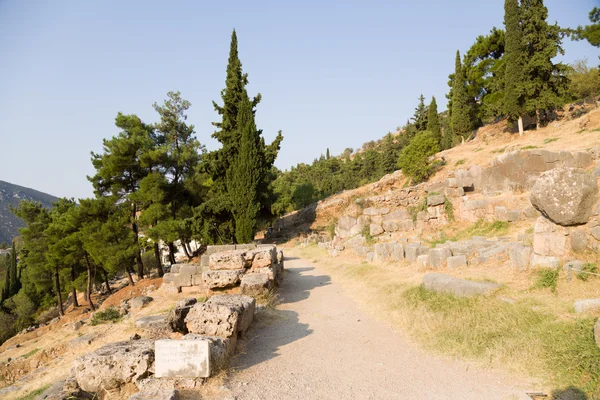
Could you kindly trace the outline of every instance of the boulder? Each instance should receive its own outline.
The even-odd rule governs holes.
[[[427,198],[427,206],[429,207],[441,205],[445,203],[445,199],[444,195],[439,194],[437,195],[429,195]]]
[[[224,305],[236,310],[239,314],[240,318],[238,322],[238,331],[243,333],[248,329],[253,319],[256,305],[256,300],[250,296],[234,294],[221,294],[211,297],[207,302],[207,303]]]
[[[138,318],[135,322],[135,327],[141,329],[147,330],[154,329],[164,329],[167,325],[167,321],[165,316],[145,316]]]
[[[456,278],[445,274],[435,273],[426,273],[423,277],[423,285],[426,289],[431,290],[436,292],[453,294],[458,297],[471,297],[477,295],[488,293],[500,287],[500,285],[498,284],[486,282],[477,282]]]
[[[248,251],[245,255],[246,267],[259,268],[269,267],[275,263],[277,263],[277,255],[275,246],[268,248],[259,248],[255,250]]]
[[[153,372],[154,354],[154,342],[150,340],[137,340],[112,343],[106,345],[93,352],[80,357],[75,360],[73,366],[73,372],[78,385],[87,392],[97,393],[118,388],[123,385],[136,382],[146,377]]]
[[[467,261],[466,256],[462,255],[458,255],[460,256],[452,256],[447,258],[447,264],[448,268],[453,268],[462,267],[467,265]]]
[[[337,226],[339,230],[344,231],[350,231],[350,230],[357,222],[356,218],[354,218],[350,216],[344,216],[339,219]]]
[[[369,226],[370,231],[370,235],[373,237],[380,235],[380,234],[384,233],[384,230],[381,225],[377,224],[370,224],[370,228]]]
[[[598,189],[596,178],[580,169],[560,167],[543,173],[532,188],[530,198],[532,205],[548,218],[557,224],[565,226],[584,224],[588,222],[598,197]]]
[[[129,302],[131,308],[135,310],[136,309],[140,309],[144,307],[152,301],[153,301],[153,298],[148,296],[141,296],[131,299]]]
[[[225,270],[239,270],[243,269],[246,265],[245,255],[247,251],[243,250],[232,250],[234,251],[221,252],[215,253],[210,255],[209,264],[209,268],[214,271]]]
[[[197,303],[197,298],[186,298],[185,299],[178,301],[175,308],[169,312],[166,318],[166,322],[170,329],[174,332],[179,332],[184,334],[188,333],[186,324],[185,323],[185,319],[191,307]]]
[[[245,269],[238,270],[227,270],[211,271],[207,271],[202,274],[202,279],[205,286],[210,289],[219,288],[224,288],[237,285],[240,281],[245,272]]]
[[[516,244],[510,247],[509,254],[510,263],[511,267],[515,268],[519,270],[524,270],[528,268],[532,251],[531,247],[520,245],[522,244]]]
[[[262,294],[268,291],[272,286],[272,280],[269,279],[269,275],[264,273],[252,273],[246,274],[241,278],[241,293],[247,295],[253,296],[257,296]]]
[[[595,226],[597,227],[592,228],[590,232],[591,232],[591,234],[596,240],[600,241],[600,226]]]
[[[136,393],[130,396],[127,400],[175,400],[179,399],[178,391],[173,389],[161,389],[163,390],[141,391]]]
[[[431,268],[444,268],[447,264],[447,259],[452,256],[451,250],[448,248],[442,247],[444,248],[438,248],[430,249],[428,252],[429,258],[428,256],[427,266]]]
[[[553,256],[562,257],[565,253],[567,240],[565,228],[556,225],[544,217],[539,217],[534,227],[533,248],[534,253],[543,256]]]
[[[588,243],[588,239],[586,233],[582,230],[577,230],[572,232],[569,236],[570,245],[572,251],[577,252],[582,252],[586,250]]]
[[[580,313],[588,311],[593,311],[600,310],[600,299],[587,299],[583,300],[577,301],[574,304],[574,308],[577,313]]]
[[[210,302],[195,304],[188,313],[185,319],[188,332],[211,336],[216,336],[228,338],[236,335],[238,330],[238,325],[240,318],[239,310],[235,306]]]

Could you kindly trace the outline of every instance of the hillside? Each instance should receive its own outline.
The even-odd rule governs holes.
[[[29,200],[39,202],[46,207],[50,207],[52,202],[58,199],[51,195],[32,189],[13,184],[5,181],[0,181],[0,243],[10,243],[14,237],[18,235],[18,228],[23,227],[23,222],[9,210],[9,206],[16,207],[23,200]]]

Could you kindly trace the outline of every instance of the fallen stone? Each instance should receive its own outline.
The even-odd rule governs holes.
[[[416,262],[419,255],[426,254],[429,250],[429,249],[425,247],[418,244],[410,243],[409,243],[404,248],[406,260],[410,262]]]
[[[522,212],[519,210],[508,210],[506,216],[508,222],[515,222],[520,220],[521,218]]]
[[[445,203],[445,199],[444,195],[431,195],[427,197],[427,205],[428,207],[441,205]]]
[[[599,241],[600,241],[600,226],[597,226],[591,229],[591,233],[594,238],[595,239]]]
[[[423,254],[418,256],[417,257],[417,264],[422,267],[427,267],[429,256],[428,254]]]
[[[167,320],[165,316],[145,316],[138,318],[135,322],[135,326],[136,328],[148,330],[149,329],[161,329],[167,326]]]
[[[179,398],[177,390],[163,389],[164,390],[150,391],[141,391],[134,394],[129,397],[128,400],[178,400]]]
[[[258,268],[262,268],[269,267],[275,263],[277,263],[277,255],[275,246],[268,248],[259,248],[255,250],[248,251],[245,255],[246,267]]]
[[[575,252],[582,252],[586,250],[588,243],[588,239],[586,233],[582,230],[577,230],[572,232],[569,236],[571,250]]]
[[[600,299],[587,299],[583,300],[577,301],[574,304],[574,308],[577,313],[582,313],[582,312],[599,310],[600,308]]]
[[[188,333],[186,324],[185,319],[191,307],[197,303],[197,299],[192,297],[183,299],[177,302],[175,309],[170,311],[166,318],[166,322],[170,329],[174,332],[179,332],[184,334]]]
[[[228,338],[236,335],[238,330],[238,325],[240,318],[240,314],[237,307],[231,305],[215,303],[206,301],[208,302],[195,304],[188,313],[185,320],[188,332],[211,336],[216,336]]]
[[[508,211],[506,207],[500,206],[496,206],[494,211],[495,217],[498,221],[500,221],[504,222],[508,221],[507,213]]]
[[[209,344],[210,362],[211,374],[213,374],[217,371],[225,368],[228,364],[230,357],[235,353],[236,337],[226,338],[194,334],[188,334],[183,337],[183,340],[206,340]]]
[[[269,275],[264,273],[252,273],[250,274],[245,274],[241,279],[241,293],[246,295],[255,296],[261,295],[271,289],[272,285],[272,280],[269,279]]]
[[[430,249],[428,253],[429,257],[428,256],[427,266],[431,268],[441,268],[445,267],[447,263],[447,259],[452,256],[452,251],[448,248],[433,248],[435,249]]]
[[[385,232],[395,232],[399,230],[399,226],[398,222],[394,221],[384,221],[382,225],[383,228]]]
[[[585,173],[585,171],[573,168],[556,168],[542,173],[531,190],[530,198],[532,205],[548,218],[557,224],[565,226],[584,224],[588,222],[598,197],[598,188],[595,177]]]
[[[253,319],[256,305],[256,300],[250,296],[234,294],[220,294],[211,297],[206,303],[217,304],[226,306],[236,310],[239,314],[238,331],[242,333],[246,332],[250,325]]]
[[[463,255],[459,255],[461,256],[452,256],[447,258],[447,264],[448,268],[455,268],[462,267],[467,265],[467,260],[465,256]]]
[[[554,256],[561,257],[565,254],[566,250],[567,237],[565,235],[564,228],[557,226],[544,217],[539,217],[534,227],[533,248],[534,253],[543,256]]]
[[[234,250],[232,251],[223,252],[215,253],[210,255],[209,264],[209,268],[214,271],[227,270],[240,270],[245,268],[246,264],[245,258],[246,250]]]
[[[154,343],[151,339],[110,343],[93,352],[77,358],[74,362],[72,371],[80,388],[88,392],[97,393],[117,388],[129,383],[134,383],[148,376],[153,371],[154,357]]]
[[[532,253],[530,261],[530,267],[547,268],[559,268],[559,260],[557,257],[549,256],[543,256],[533,253]]]
[[[219,288],[224,288],[237,285],[241,281],[241,277],[245,274],[245,269],[238,270],[229,270],[207,271],[202,274],[202,279],[205,286],[210,289]]]
[[[484,263],[490,260],[502,261],[508,257],[508,246],[501,244],[497,244],[491,247],[486,247],[478,250],[478,260],[480,263]]]
[[[525,216],[528,218],[537,218],[539,215],[539,213],[536,208],[532,206],[528,206],[524,211]]]
[[[130,300],[129,303],[131,308],[135,310],[136,309],[140,309],[144,307],[148,304],[153,301],[153,298],[148,296],[140,296],[142,297],[137,297]]]
[[[392,254],[392,261],[400,261],[404,259],[404,248],[402,244],[395,244],[393,245]]]
[[[188,287],[192,286],[192,275],[178,273],[180,274],[176,274],[173,283],[175,287]]]
[[[369,231],[370,229],[370,235],[373,237],[377,236],[385,232],[381,225],[377,224],[370,224]]]
[[[526,270],[529,265],[532,251],[531,247],[530,247],[517,244],[510,247],[509,254],[510,266],[519,270]]]
[[[484,282],[476,282],[452,277],[446,274],[434,273],[426,273],[423,277],[423,284],[425,288],[436,292],[453,294],[458,297],[470,297],[488,293],[500,287],[499,284]]]

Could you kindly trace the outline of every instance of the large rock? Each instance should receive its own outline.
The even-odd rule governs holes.
[[[511,266],[519,270],[525,270],[528,268],[532,251],[531,247],[520,245],[522,244],[516,244],[511,246],[509,251],[510,263]]]
[[[569,235],[571,250],[575,252],[582,252],[586,250],[588,244],[588,240],[587,236],[585,232],[581,230],[576,230]]]
[[[534,253],[543,256],[552,256],[561,257],[566,253],[567,235],[566,229],[556,225],[544,217],[539,217],[534,225],[533,248]]]
[[[175,332],[179,332],[184,334],[188,333],[187,327],[185,323],[185,319],[191,307],[197,303],[197,298],[186,298],[177,302],[176,308],[170,311],[166,318],[166,322],[170,329]]]
[[[447,258],[447,264],[448,268],[455,268],[462,267],[467,265],[467,260],[465,255],[461,255],[457,256],[452,256]]]
[[[580,169],[562,167],[553,169],[542,174],[532,188],[530,198],[532,205],[544,215],[557,224],[565,226],[584,224],[588,222],[598,197],[598,189],[595,177]]]
[[[135,327],[140,329],[149,330],[160,330],[164,329],[167,325],[166,318],[165,316],[145,316],[138,318],[135,322]]]
[[[135,310],[135,309],[139,309],[144,307],[152,301],[153,301],[153,298],[148,296],[141,296],[131,299],[129,302],[131,308]]]
[[[256,305],[256,300],[250,296],[235,294],[220,294],[212,297],[208,300],[209,303],[214,304],[220,304],[235,308],[239,312],[240,318],[238,325],[238,331],[243,333],[248,329],[253,319]]]
[[[426,273],[423,277],[423,284],[426,289],[443,293],[449,293],[459,297],[471,297],[477,295],[484,294],[494,290],[501,286],[498,284],[486,282],[476,282],[452,277],[446,274],[434,273]]]
[[[245,269],[241,269],[239,270],[227,270],[211,271],[207,271],[202,274],[202,279],[205,286],[210,289],[219,288],[224,288],[237,285],[241,281],[241,277],[245,274]]]
[[[427,266],[431,268],[436,268],[436,269],[444,267],[447,265],[447,259],[452,256],[451,249],[443,247],[439,248],[430,249],[428,253],[428,257]]]
[[[259,248],[255,250],[248,251],[245,255],[246,267],[259,268],[269,267],[277,262],[277,255],[275,246],[264,248]]]
[[[272,281],[267,273],[250,273],[243,276],[241,280],[241,293],[246,295],[255,296],[260,295],[268,291],[272,286]]]
[[[231,251],[215,253],[210,255],[209,264],[209,268],[214,271],[219,270],[239,270],[245,268],[246,264],[245,256],[246,252],[245,250],[235,250]]]
[[[339,219],[337,226],[336,232],[339,237],[344,239],[350,237],[350,231],[357,223],[357,219],[350,216],[344,216]]]
[[[190,333],[184,336],[182,340],[204,340],[209,342],[211,376],[215,372],[226,367],[230,358],[234,353],[237,340],[236,337],[225,338],[214,336],[209,336]]]
[[[238,308],[231,305],[215,303],[207,301],[207,302],[194,305],[188,313],[185,319],[186,326],[189,332],[203,335],[224,337],[226,338],[235,336],[238,330],[238,325],[240,318],[240,314]]]
[[[427,205],[428,207],[440,205],[444,204],[445,200],[445,199],[444,195],[437,194],[439,195],[431,195],[427,197]]]
[[[370,235],[373,237],[377,236],[385,232],[381,225],[377,224],[370,224],[369,231],[370,229]]]
[[[88,392],[97,393],[118,388],[123,385],[136,382],[146,377],[153,372],[154,354],[154,342],[150,340],[135,340],[108,344],[91,353],[85,355],[76,359],[73,366],[73,372],[79,387]]]
[[[574,308],[577,313],[581,313],[587,311],[593,311],[600,310],[600,299],[587,299],[583,300],[577,301],[574,304]]]

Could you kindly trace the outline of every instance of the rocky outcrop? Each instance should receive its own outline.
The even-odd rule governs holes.
[[[154,354],[154,342],[150,340],[138,340],[134,341],[119,342],[108,344],[93,352],[76,359],[74,363],[73,372],[78,385],[85,391],[95,393],[118,388],[129,383],[134,383],[146,377],[153,372]]]
[[[458,297],[470,297],[488,293],[500,287],[498,284],[486,282],[476,282],[452,277],[446,274],[434,273],[426,273],[423,277],[423,285],[426,289],[431,290],[436,292],[453,294]]]
[[[578,225],[587,223],[592,215],[593,207],[598,199],[598,187],[595,178],[582,170],[573,168],[556,168],[542,174],[536,182],[531,191],[530,199],[533,206],[545,216],[555,223],[564,226]]]

